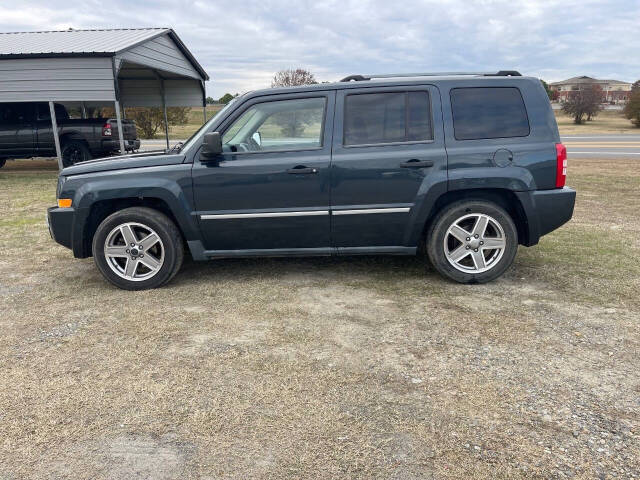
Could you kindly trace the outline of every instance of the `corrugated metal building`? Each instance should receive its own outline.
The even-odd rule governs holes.
[[[204,82],[210,78],[172,29],[166,28],[143,28],[136,29],[80,30],[0,33],[0,102],[47,101],[53,109],[53,102],[88,102],[101,103],[114,102],[117,116],[120,122],[120,107],[148,106],[206,106]],[[121,151],[124,152],[124,144],[121,136]]]

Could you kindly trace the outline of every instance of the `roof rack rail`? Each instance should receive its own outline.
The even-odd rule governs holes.
[[[420,77],[443,76],[460,76],[464,75],[473,76],[521,76],[520,72],[513,70],[501,70],[497,72],[439,72],[417,73],[402,73],[384,74],[362,75],[350,75],[340,80],[340,82],[361,81],[370,80],[376,78],[386,78],[409,77]]]

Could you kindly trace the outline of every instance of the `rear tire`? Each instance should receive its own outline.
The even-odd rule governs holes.
[[[95,264],[106,279],[117,287],[128,290],[141,290],[159,287],[172,279],[181,267],[184,255],[182,238],[176,226],[167,216],[156,210],[145,207],[133,207],[118,211],[107,217],[98,227],[93,238],[92,248]]]
[[[62,161],[64,167],[70,166],[76,163],[92,159],[91,153],[85,142],[77,140],[71,140],[64,143],[61,149]]]
[[[427,233],[426,248],[428,257],[435,268],[446,277],[460,283],[483,283],[491,281],[502,275],[513,262],[518,248],[518,238],[516,226],[508,213],[495,203],[482,200],[464,200],[453,203],[442,210],[431,224]]]

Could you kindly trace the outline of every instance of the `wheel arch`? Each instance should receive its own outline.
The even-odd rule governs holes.
[[[99,200],[95,202],[90,206],[82,231],[82,240],[79,251],[76,256],[82,258],[93,256],[92,247],[93,238],[100,223],[111,214],[124,209],[134,207],[145,207],[153,209],[162,213],[168,217],[176,226],[181,235],[183,241],[186,239],[183,227],[174,214],[168,203],[164,199],[155,197],[126,197],[119,198]]]
[[[485,189],[477,188],[475,189],[469,189],[451,190],[439,196],[435,201],[423,225],[420,237],[419,248],[423,249],[427,232],[437,215],[442,209],[455,202],[463,200],[479,200],[492,202],[503,208],[511,217],[515,223],[518,235],[518,244],[529,245],[531,240],[529,231],[528,218],[524,208],[516,193],[508,189],[495,188]]]

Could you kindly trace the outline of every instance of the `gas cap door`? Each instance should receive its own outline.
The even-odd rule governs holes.
[[[493,161],[496,166],[501,167],[505,167],[511,165],[513,161],[513,154],[510,150],[506,149],[498,149],[494,154]]]

